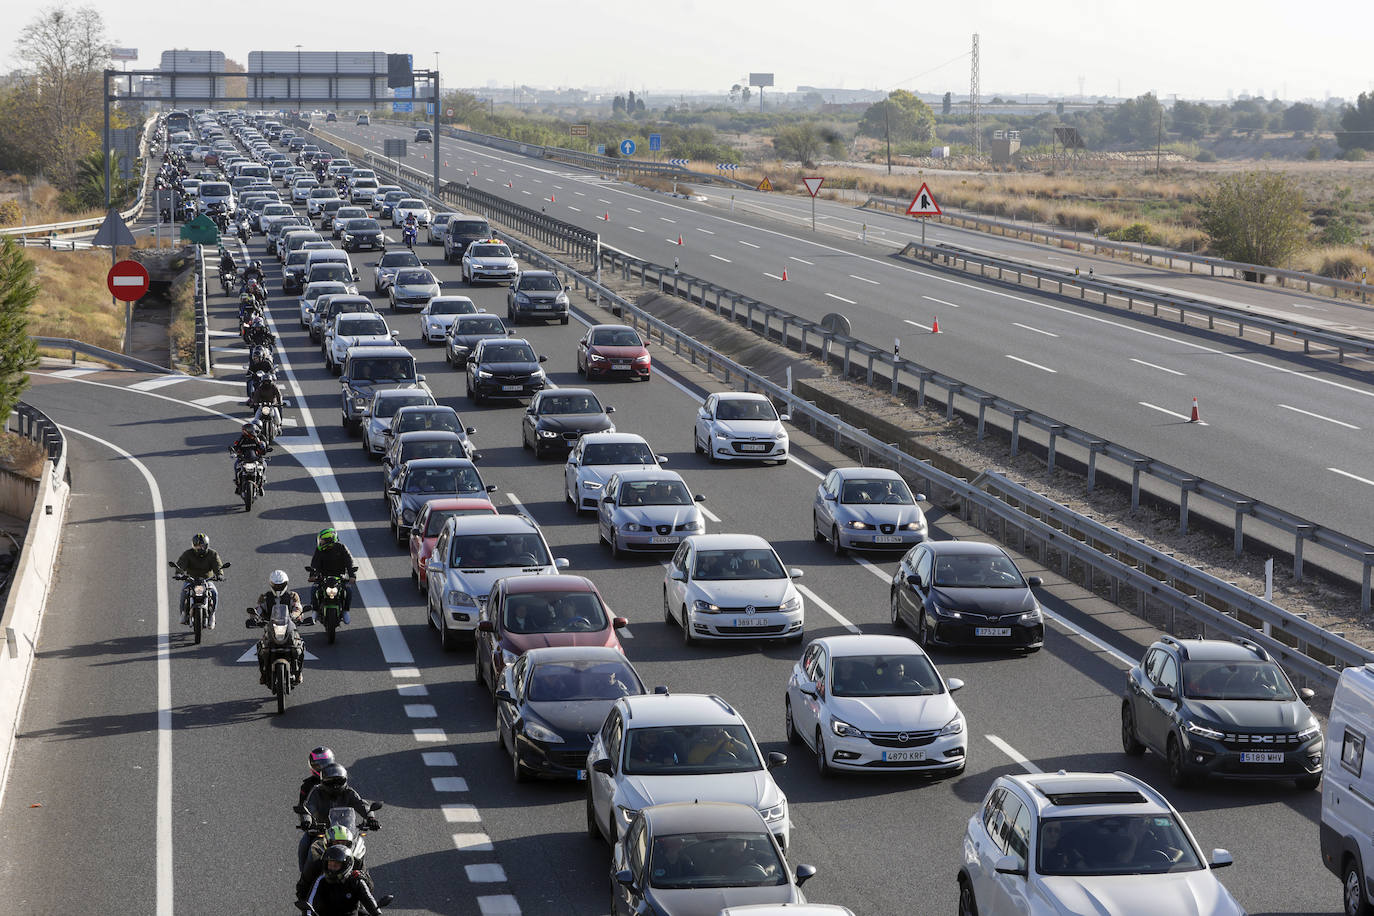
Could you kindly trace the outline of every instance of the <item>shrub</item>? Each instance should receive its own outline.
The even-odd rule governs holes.
[[[1146,224],[1141,222],[1136,222],[1127,226],[1107,233],[1106,237],[1114,241],[1128,242],[1158,246],[1165,244],[1163,237]]]
[[[1366,155],[1365,150],[1358,148],[1352,148],[1341,151],[1340,159],[1344,161],[1357,162],[1365,161]]]
[[[6,200],[0,203],[0,226],[8,226],[17,225],[21,223],[23,219],[23,210],[20,204],[14,200]]]
[[[1199,151],[1195,157],[1195,161],[1205,163],[1209,163],[1217,161],[1217,155],[1211,150],[1204,149]]]

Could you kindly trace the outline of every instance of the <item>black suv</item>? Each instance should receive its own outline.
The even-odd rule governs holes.
[[[546,386],[545,374],[538,364],[546,361],[547,356],[537,355],[529,342],[523,339],[489,338],[478,342],[469,356],[466,365],[465,387],[468,399],[474,404],[479,404],[488,397],[509,398],[531,397]]]
[[[452,264],[459,262],[469,245],[474,242],[484,240],[492,236],[490,225],[485,218],[456,214],[451,216],[444,229],[443,238],[444,255],[447,263]]]
[[[533,397],[522,422],[522,447],[533,450],[537,459],[551,452],[565,457],[583,434],[598,432],[615,432],[615,427],[609,416],[616,408],[603,405],[589,388],[557,388],[543,390]]]
[[[421,128],[416,131],[415,137],[413,142],[433,142],[433,135],[431,129]]]
[[[1321,728],[1305,702],[1314,696],[1312,689],[1295,690],[1288,677],[1263,648],[1249,640],[1179,640],[1166,635],[1150,646],[1140,664],[1128,671],[1121,711],[1121,735],[1124,752],[1135,757],[1149,750],[1166,757],[1170,782],[1180,787],[1205,774],[1241,778],[1294,779],[1300,789],[1317,788],[1323,771]]]

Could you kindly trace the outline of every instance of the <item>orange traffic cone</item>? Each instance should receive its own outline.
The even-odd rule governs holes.
[[[680,233],[677,243],[679,246],[683,245],[683,238],[681,234]]]
[[[781,277],[781,281],[787,281],[788,277],[787,276],[787,270],[784,266]]]
[[[608,222],[609,220],[609,213],[610,212],[606,211],[604,217],[603,215],[603,220]]]
[[[1200,421],[1199,406],[1197,397],[1193,397],[1189,422],[1195,423]]]
[[[551,203],[556,203],[556,196],[551,193],[550,200]]]
[[[937,317],[933,319],[931,333],[934,334],[942,333],[940,329]]]
[[[472,175],[475,176],[477,175],[477,170],[475,169],[472,170]]]
[[[512,182],[508,182],[506,186],[508,188],[513,188],[513,184]]]

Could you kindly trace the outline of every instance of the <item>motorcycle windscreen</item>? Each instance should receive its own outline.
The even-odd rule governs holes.
[[[351,836],[356,837],[359,832],[359,819],[357,811],[350,807],[344,806],[337,806],[329,809],[328,816],[328,827],[342,826],[346,828]]]
[[[287,604],[275,604],[269,617],[268,632],[273,645],[288,645],[290,640],[291,621]]]

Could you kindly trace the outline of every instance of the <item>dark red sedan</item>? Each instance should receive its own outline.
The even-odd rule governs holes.
[[[634,380],[649,380],[651,372],[651,360],[647,350],[648,342],[633,328],[622,325],[597,325],[590,328],[578,343],[577,360],[577,371],[589,379],[622,377]]]

